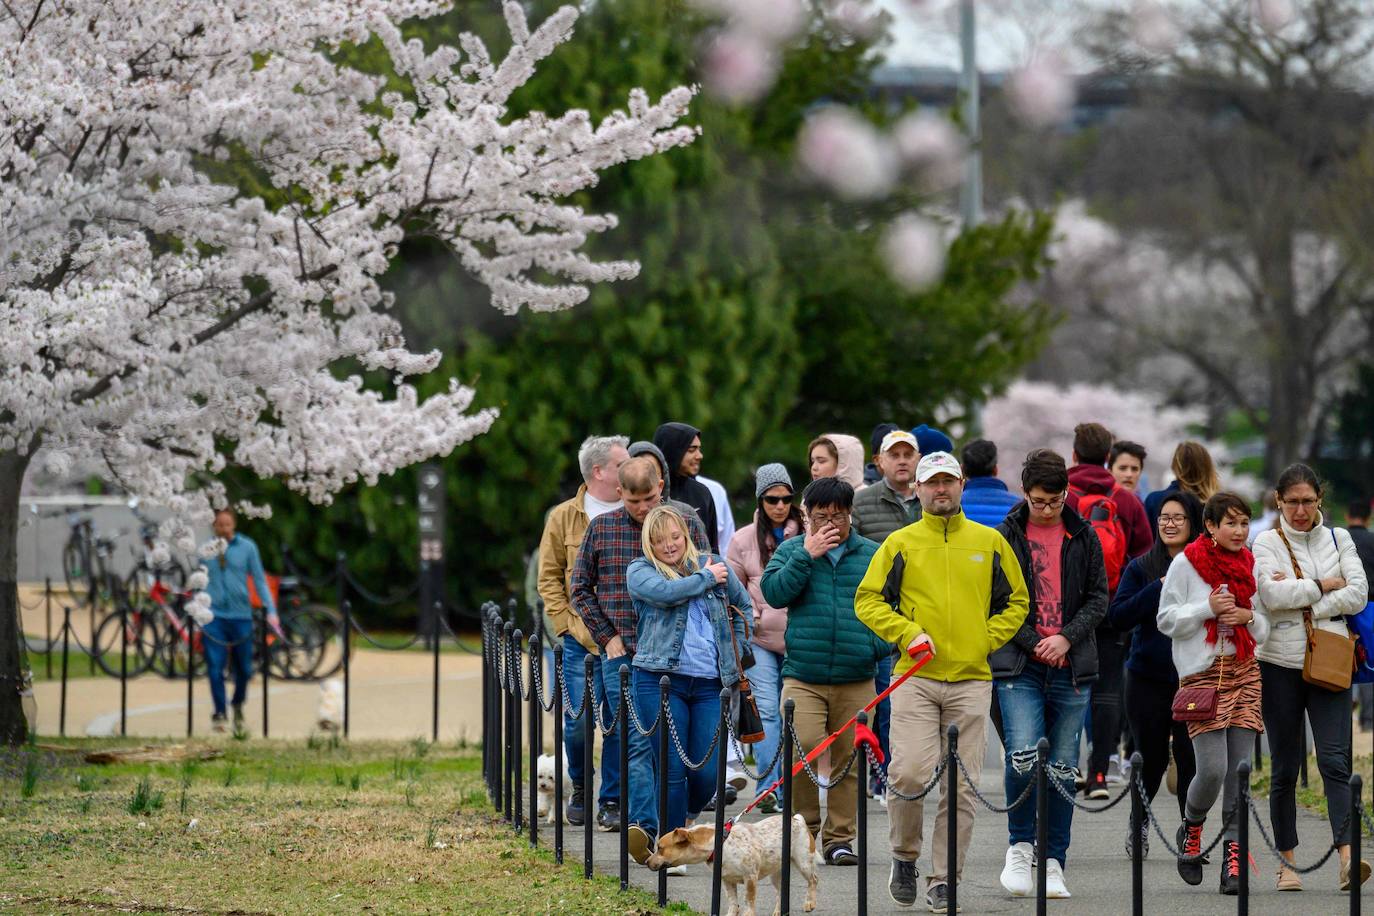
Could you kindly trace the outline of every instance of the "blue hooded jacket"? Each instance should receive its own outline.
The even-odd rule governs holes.
[[[1021,501],[1019,497],[1011,493],[1005,483],[998,478],[989,476],[966,479],[962,502],[963,511],[969,519],[990,527],[996,527],[1005,519],[1009,511]]]

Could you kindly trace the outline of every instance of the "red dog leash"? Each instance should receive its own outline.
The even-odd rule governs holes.
[[[934,656],[927,643],[908,651],[915,663],[911,667],[860,710],[866,714],[888,697],[908,679],[924,666]],[[830,747],[838,737],[856,723],[858,712],[838,729],[792,766],[792,776],[798,775],[805,765],[809,764]],[[868,745],[881,763],[883,756],[876,736],[867,725],[856,727],[854,746]],[[783,783],[783,778],[779,778],[765,790],[759,793],[751,803],[727,821],[725,827],[727,836],[734,823],[746,814]]]

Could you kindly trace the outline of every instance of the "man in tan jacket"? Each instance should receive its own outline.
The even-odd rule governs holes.
[[[621,505],[618,489],[618,470],[628,457],[626,436],[591,436],[582,443],[577,456],[584,481],[574,497],[555,506],[547,515],[538,555],[538,589],[553,635],[563,640],[563,667],[571,709],[565,710],[564,747],[568,760],[568,775],[575,787],[565,809],[569,824],[581,826],[585,819],[585,800],[583,796],[584,722],[569,717],[581,707],[585,687],[585,657],[599,655],[597,646],[581,616],[574,611],[570,599],[572,568],[590,520]],[[618,739],[614,733],[603,738],[602,775],[598,799],[597,828],[603,831],[617,830],[620,821],[619,804]],[[595,706],[609,716],[598,675],[593,681]]]

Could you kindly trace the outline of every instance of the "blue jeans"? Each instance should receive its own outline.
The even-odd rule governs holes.
[[[613,784],[603,766],[603,786],[612,784],[611,796],[621,800],[623,826],[637,824],[652,836],[658,836],[657,787],[652,738],[641,734],[632,724],[618,723],[609,741],[618,741],[620,735],[629,735],[628,774],[617,774]],[[630,667],[633,657],[627,654],[614,659],[602,657],[599,667],[600,684],[612,716],[619,708],[620,686],[619,673],[622,668],[631,669],[630,700],[634,701],[634,671]],[[628,794],[621,788],[622,776],[630,781]],[[620,747],[616,744],[617,760]]]
[[[891,699],[883,699],[875,709],[872,721],[873,730],[879,741],[883,759],[880,769],[883,774],[888,773],[888,763],[891,758],[889,734],[890,730],[891,706]],[[889,687],[896,655],[878,661],[876,666],[875,679],[875,695],[880,694]]]
[[[689,812],[698,815],[715,794],[716,762],[722,741],[712,745],[719,724],[721,679],[693,677],[668,672],[670,687],[668,697],[669,710],[686,753],[693,763],[704,762],[697,770],[687,769],[670,735],[666,765],[668,790],[667,821],[661,827],[664,832],[684,826]],[[666,673],[635,669],[633,679],[634,694],[641,723],[647,727],[658,716],[660,701],[659,679]],[[659,738],[656,732],[650,740],[654,753],[656,766],[664,766],[666,762],[657,758]],[[653,803],[657,806],[658,790],[656,784],[653,788]]]
[[[204,649],[215,716],[226,714],[224,671],[227,660],[232,663],[234,678],[233,706],[240,707],[245,702],[248,683],[253,674],[253,623],[251,619],[232,619],[216,616],[204,629]]]
[[[583,764],[585,744],[585,724],[590,713],[574,721],[570,716],[576,714],[582,704],[585,686],[585,658],[591,654],[572,636],[565,633],[563,640],[564,651],[563,656],[564,675],[567,686],[567,701],[573,705],[564,711],[564,748],[568,757],[568,776],[575,785],[580,785],[583,778]],[[618,802],[619,788],[619,735],[614,733],[602,737],[602,776],[598,796],[599,805]],[[606,707],[604,690],[599,675],[601,664],[599,657],[593,655],[594,662],[592,670],[593,700],[595,707],[602,710],[603,722],[614,712]]]
[[[1022,673],[1015,677],[995,680],[995,688],[1002,715],[1005,753],[1004,785],[1008,804],[1014,802],[1034,780],[1037,741],[1043,737],[1049,740],[1049,778],[1057,780],[1070,796],[1075,792],[1074,784],[1084,712],[1089,707],[1090,691],[1076,688],[1069,668],[1050,668],[1029,658]],[[1064,864],[1071,837],[1073,805],[1056,791],[1051,790],[1048,801],[1048,843],[1047,856]],[[1027,800],[1008,814],[1009,844],[1036,841],[1036,789],[1031,788]]]
[[[756,644],[752,648],[756,663],[747,673],[764,728],[764,739],[751,746],[756,768],[761,778],[756,787],[756,793],[764,790],[781,776],[781,759],[778,751],[782,737],[782,723],[780,713],[780,697],[782,686],[781,668],[783,656]],[[775,763],[769,771],[761,770],[771,762]]]

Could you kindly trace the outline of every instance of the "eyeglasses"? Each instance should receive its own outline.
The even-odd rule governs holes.
[[[1179,527],[1188,522],[1187,516],[1182,514],[1174,515],[1165,515],[1161,514],[1158,518],[1159,527]]]
[[[1301,508],[1310,510],[1316,507],[1320,504],[1320,500],[1316,499],[1286,499],[1281,502],[1286,508],[1295,509]]]
[[[849,513],[837,513],[833,514],[819,513],[812,513],[810,516],[812,522],[818,525],[832,524],[838,527],[841,523],[847,522],[850,516]]]
[[[1065,503],[1066,499],[1066,495],[1062,495],[1047,501],[1029,497],[1028,501],[1030,506],[1037,511],[1042,511],[1047,509],[1056,510],[1062,507]]]
[[[764,503],[768,505],[779,505],[793,502],[793,496],[789,494],[781,496],[770,496],[766,495],[762,497]]]

